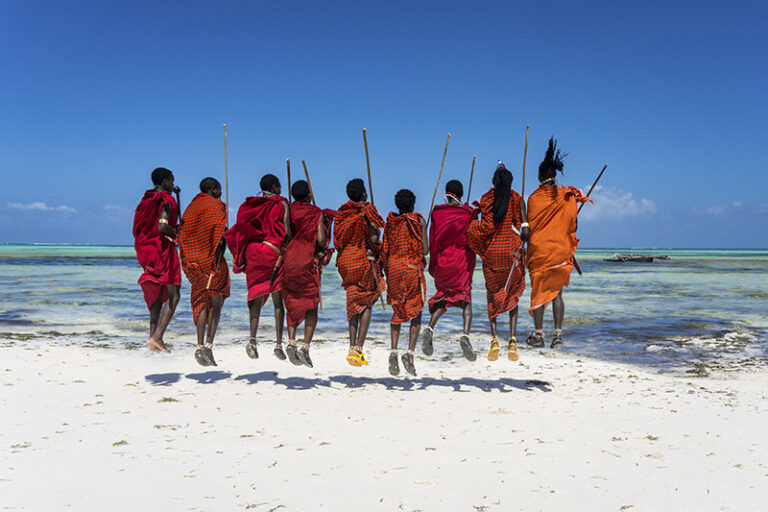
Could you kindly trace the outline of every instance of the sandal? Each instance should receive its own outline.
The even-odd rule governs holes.
[[[558,349],[562,348],[563,344],[562,337],[562,329],[556,329],[554,332],[552,342],[550,346],[550,348],[554,349]]]
[[[534,334],[532,334],[527,337],[526,342],[529,346],[536,348],[541,348],[545,345],[542,331],[538,331]]]
[[[252,359],[258,359],[258,354],[256,338],[252,337],[249,342],[246,346],[246,352],[248,356]]]
[[[427,326],[424,331],[422,335],[422,350],[425,355],[432,355],[434,350],[433,347],[433,336],[434,332],[433,328]]]
[[[389,356],[389,371],[390,375],[395,376],[399,375],[400,371],[398,360],[398,356],[397,351],[392,350]]]
[[[282,344],[281,342],[277,342],[273,352],[276,357],[280,360],[286,360],[286,355],[284,351],[283,352]]]
[[[498,359],[498,355],[500,351],[499,343],[495,336],[492,340],[487,358],[490,361],[495,361]]]
[[[303,364],[298,355],[298,351],[295,344],[295,341],[291,340],[287,345],[286,350],[287,355],[290,362],[295,365],[299,366]]]
[[[403,365],[407,373],[413,376],[417,376],[414,364],[414,355],[412,351],[408,351],[401,357]]]
[[[508,350],[508,359],[511,361],[519,361],[519,356],[517,348],[516,341],[514,336],[509,339]]]
[[[301,364],[313,368],[313,364],[309,354],[309,345],[304,344],[298,352],[298,356],[300,360]]]
[[[210,366],[210,364],[206,356],[204,346],[199,345],[194,354],[195,359],[200,365],[205,367]]]
[[[471,361],[475,361],[477,357],[471,345],[470,340],[468,335],[463,335],[460,339],[460,345],[464,356],[467,360]]]
[[[358,367],[362,366],[362,353],[357,350],[356,351],[356,347],[351,347],[346,358],[347,361],[351,366]]]

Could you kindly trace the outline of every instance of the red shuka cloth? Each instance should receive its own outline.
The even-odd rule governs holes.
[[[528,197],[528,219],[531,231],[531,235],[528,245],[527,263],[531,280],[531,302],[529,313],[540,307],[545,307],[559,294],[563,287],[568,287],[573,266],[574,254],[578,245],[576,234],[577,203],[592,202],[579,189],[572,187],[542,185]]]
[[[428,300],[430,313],[434,313],[440,303],[445,301],[445,308],[457,306],[463,301],[471,303],[471,296],[472,278],[476,264],[476,256],[467,243],[466,231],[472,218],[472,210],[467,204],[461,205],[453,205],[446,204],[436,206],[433,210],[430,226],[429,241],[430,254],[429,273],[434,279],[436,294]]]
[[[397,214],[390,212],[387,219],[383,237],[382,252],[382,262],[387,278],[387,303],[391,305],[393,310],[392,324],[400,324],[411,320],[420,314],[424,306],[426,289],[424,270],[426,263],[424,258],[421,231],[421,222],[423,218],[419,213],[413,213]]]
[[[369,223],[377,228],[383,228],[386,224],[372,203],[358,203],[350,200],[339,208],[335,219],[334,234],[334,245],[338,253],[336,263],[344,287],[347,295],[347,314],[348,320],[360,313],[373,304],[379,297],[377,286],[383,292],[385,288],[385,284],[380,266],[374,262],[376,281],[372,271],[370,262],[367,258],[366,251],[369,247]],[[371,247],[375,252],[379,247]]]
[[[525,289],[525,266],[521,259],[516,267],[509,293],[505,292],[505,286],[515,258],[515,251],[523,246],[519,234],[521,224],[520,207],[520,196],[516,191],[511,190],[509,203],[505,217],[499,224],[494,224],[493,207],[495,193],[493,187],[482,196],[480,204],[481,220],[472,220],[467,232],[467,239],[471,248],[482,258],[488,305],[488,315],[491,319],[516,307]]]
[[[262,242],[266,241],[281,249],[286,235],[283,220],[285,198],[276,194],[271,196],[247,197],[245,201],[239,208],[235,225],[225,232],[225,236],[229,249],[233,256],[233,272],[238,273],[245,272],[248,289],[248,302],[267,294],[279,290],[283,278],[284,268],[280,265],[278,274],[272,286],[269,282],[280,253],[272,247]]]
[[[164,303],[167,299],[167,292],[166,285],[181,285],[181,276],[179,260],[174,241],[159,231],[158,226],[163,204],[170,204],[171,209],[167,224],[171,227],[176,227],[178,220],[178,205],[170,192],[151,189],[146,191],[141,201],[136,207],[133,226],[134,245],[139,263],[144,270],[138,281],[142,289],[148,309],[161,297]]]
[[[217,263],[215,260],[216,250],[226,228],[227,220],[226,206],[222,201],[204,193],[199,193],[189,204],[184,212],[178,236],[182,268],[191,285],[190,298],[194,323],[196,323],[200,313],[209,303],[209,297],[219,295],[225,298],[230,295],[230,280],[226,260],[222,257]]]
[[[334,250],[328,248],[331,238],[331,230],[335,211],[329,209],[323,210],[309,203],[297,201],[292,203],[290,210],[292,238],[286,247],[284,259],[284,277],[282,283],[282,292],[287,314],[287,325],[292,326],[301,323],[305,318],[307,312],[317,308],[320,298],[320,288],[321,282],[320,265],[327,265]],[[324,216],[326,239],[324,247],[317,247],[317,232],[320,215]],[[323,252],[322,262],[315,258],[319,250]]]

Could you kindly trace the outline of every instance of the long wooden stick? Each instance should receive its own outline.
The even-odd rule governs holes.
[[[431,218],[431,214],[434,207],[434,203],[441,179],[442,174],[446,157],[448,147],[451,135],[452,134],[448,133],[445,147],[444,152],[442,159],[440,171],[436,185],[433,195],[427,221],[427,226],[428,228]]]
[[[529,125],[526,125],[526,134],[525,139],[524,154],[522,176],[521,198],[524,202],[525,198],[525,188],[526,168],[527,152],[529,129]]]
[[[224,156],[225,178],[225,201],[226,211],[227,227],[229,226],[228,221],[228,216],[229,212],[228,207],[229,203],[229,199],[228,174],[227,148],[227,137],[226,124],[223,124],[224,140]]]
[[[604,166],[594,182],[590,188],[586,196],[587,197],[589,197],[591,193],[600,179],[607,167],[607,164]],[[579,208],[577,213],[579,213],[584,205],[586,203],[582,203]]]
[[[466,202],[470,203],[472,184],[473,180],[473,176],[476,158],[475,154],[473,157],[470,176],[469,184]]]
[[[287,190],[287,197],[289,205],[291,204],[291,185],[292,187],[291,179],[290,158],[288,158],[287,160],[286,158],[287,172],[288,187]]]
[[[307,166],[305,160],[302,159],[302,162],[305,174],[306,180],[307,181],[310,193],[310,197],[312,202],[312,204],[316,206],[316,202],[310,178],[309,177]]]
[[[366,129],[364,127],[362,130],[364,142],[366,160],[368,180],[368,185],[369,199],[372,205],[374,203],[374,199],[372,187],[371,170],[370,168],[369,153],[367,141]]]

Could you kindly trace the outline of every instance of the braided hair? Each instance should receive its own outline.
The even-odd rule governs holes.
[[[548,148],[542,161],[539,166],[539,182],[543,183],[550,180],[554,180],[557,172],[563,173],[563,160],[567,154],[561,154],[560,149],[557,149],[557,142],[552,136],[549,140]]]
[[[492,182],[494,186],[494,193],[493,216],[495,224],[501,223],[505,218],[509,205],[511,193],[511,186],[513,179],[511,172],[507,170],[503,163],[499,162],[493,177]]]

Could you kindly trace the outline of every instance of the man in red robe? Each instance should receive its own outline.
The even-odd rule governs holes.
[[[216,179],[209,177],[202,180],[200,184],[200,192],[189,204],[184,212],[178,236],[182,268],[191,284],[191,292],[190,297],[194,323],[196,327],[198,348],[195,353],[196,360],[203,366],[217,366],[212,351],[213,343],[225,298],[230,295],[230,280],[226,262],[223,257],[226,243],[223,236],[227,225],[226,205],[221,201],[221,185]]]
[[[451,180],[446,185],[445,204],[436,206],[432,212],[429,243],[430,252],[429,273],[434,279],[436,294],[428,300],[431,319],[422,336],[422,350],[427,356],[433,353],[433,342],[434,327],[447,308],[457,306],[461,308],[463,320],[463,334],[460,339],[460,346],[465,357],[472,362],[477,358],[470,342],[469,335],[472,319],[472,309],[471,298],[472,278],[476,263],[476,256],[467,243],[466,231],[472,219],[472,210],[468,204],[462,204],[463,186],[459,180]]]
[[[244,203],[239,208],[235,225],[225,232],[225,236],[229,249],[233,256],[233,272],[238,273],[245,272],[248,290],[248,303],[250,319],[250,340],[246,347],[247,355],[254,359],[258,358],[256,334],[257,334],[261,309],[271,294],[273,300],[276,332],[275,356],[282,360],[287,359],[282,347],[284,312],[282,295],[280,289],[284,273],[282,262],[285,242],[290,239],[290,222],[288,202],[280,195],[281,187],[279,179],[270,173],[261,178],[260,184],[263,195],[247,197]]]
[[[390,212],[385,226],[381,256],[387,279],[387,302],[393,307],[393,315],[391,321],[391,350],[389,358],[389,371],[392,376],[400,373],[398,361],[398,345],[401,323],[410,322],[408,351],[402,356],[403,366],[409,374],[416,376],[414,361],[414,353],[421,324],[422,312],[425,300],[426,286],[424,271],[426,263],[424,257],[429,251],[427,239],[425,219],[419,214],[414,212],[415,196],[411,190],[401,189],[394,197],[399,213]]]
[[[528,230],[525,220],[525,210],[519,194],[511,188],[513,176],[500,161],[493,177],[493,187],[482,196],[480,204],[481,219],[471,221],[467,234],[467,239],[471,248],[482,258],[492,339],[487,359],[493,361],[497,360],[500,349],[497,333],[497,317],[509,311],[510,329],[510,337],[507,344],[509,360],[516,362],[519,358],[516,342],[516,334],[518,315],[518,302],[525,289],[525,269],[519,258],[523,242],[527,240]]]
[[[367,202],[367,195],[363,181],[359,179],[353,179],[347,185],[346,189],[349,201],[339,208],[335,219],[334,238],[334,245],[338,253],[336,262],[347,297],[347,316],[349,324],[350,344],[347,360],[351,366],[369,365],[363,354],[363,346],[370,323],[372,307],[386,287],[381,268],[376,261],[380,251],[379,229],[384,227],[385,223],[373,204]]]
[[[181,279],[179,259],[176,249],[177,222],[179,214],[178,204],[170,192],[179,190],[174,188],[174,177],[171,171],[165,168],[155,168],[151,176],[154,188],[146,191],[135,211],[133,226],[134,245],[139,263],[144,270],[138,281],[141,286],[150,315],[148,348],[154,352],[170,352],[163,340],[163,336],[179,302]]]
[[[294,199],[290,209],[292,239],[286,246],[284,262],[284,276],[282,284],[282,292],[287,312],[288,340],[286,351],[288,358],[293,364],[313,367],[309,353],[310,345],[318,320],[318,306],[320,302],[321,266],[328,265],[334,250],[328,248],[335,211],[329,209],[323,210],[311,204],[312,196],[307,181],[299,180],[292,185],[291,192]],[[296,330],[303,320],[305,322],[304,333],[304,342],[300,349],[296,348]]]

